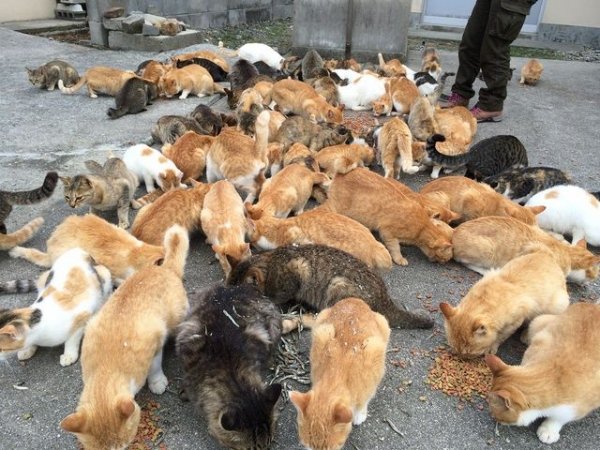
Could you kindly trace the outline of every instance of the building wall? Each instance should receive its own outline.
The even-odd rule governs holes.
[[[572,0],[568,1],[562,0],[547,0],[541,23],[553,24],[600,28],[600,1],[596,0]],[[421,0],[412,0],[416,2]]]
[[[54,18],[54,10],[56,6],[56,0],[2,0],[0,6],[0,22],[19,21],[25,20],[46,19]]]

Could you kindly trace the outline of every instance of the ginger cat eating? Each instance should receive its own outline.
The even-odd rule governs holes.
[[[62,93],[67,94],[72,94],[78,91],[87,83],[88,94],[92,98],[97,98],[99,93],[111,96],[116,96],[129,79],[136,77],[136,74],[132,71],[122,71],[124,70],[108,67],[96,66],[87,70],[77,83],[70,87],[65,87],[62,80],[58,80],[58,86]]]
[[[329,146],[322,149],[316,154],[315,159],[321,169],[325,171],[329,177],[333,177],[338,173],[346,173],[357,167],[370,166],[374,159],[374,149],[366,145],[356,144],[338,144],[340,145]]]
[[[206,155],[215,138],[212,136],[201,135],[193,131],[188,131],[180,137],[172,144],[164,144],[161,150],[163,155],[170,159],[183,174],[181,179],[185,181],[189,178],[196,180],[200,179],[204,172],[206,161]]]
[[[271,92],[271,98],[278,106],[283,114],[292,113],[300,115],[318,123],[323,122],[340,124],[343,120],[343,116],[344,104],[337,107],[331,105],[310,86],[302,82],[295,80],[286,79],[278,81],[274,84]]]
[[[160,80],[158,86],[159,89],[168,99],[181,92],[179,99],[185,99],[191,94],[201,97],[217,93],[225,96],[225,90],[219,84],[215,83],[207,70],[199,65],[194,64],[178,69],[174,68],[168,71]]]

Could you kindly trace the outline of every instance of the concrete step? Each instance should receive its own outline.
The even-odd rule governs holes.
[[[77,21],[57,19],[41,19],[43,20],[16,21],[0,23],[0,26],[11,30],[21,32],[27,34],[37,34],[49,32],[62,31],[66,32],[79,29],[86,28],[87,25],[85,21]]]

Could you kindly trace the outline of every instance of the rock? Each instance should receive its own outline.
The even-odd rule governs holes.
[[[160,35],[160,31],[159,28],[148,22],[145,22],[142,29],[142,34],[145,36],[156,36]]]
[[[144,16],[140,15],[130,15],[122,21],[122,29],[125,33],[132,34],[137,34],[141,33],[145,22]]]
[[[110,19],[120,17],[124,15],[124,11],[125,11],[123,7],[111,7],[104,11],[103,16],[105,18]]]
[[[122,24],[124,18],[120,17],[118,18],[103,18],[102,22],[105,29],[115,31],[120,31],[123,29]]]

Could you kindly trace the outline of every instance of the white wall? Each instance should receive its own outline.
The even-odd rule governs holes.
[[[49,19],[54,18],[54,10],[56,6],[56,0],[0,0],[0,22],[42,19]]]
[[[600,28],[600,0],[547,0],[541,23],[569,25]]]

